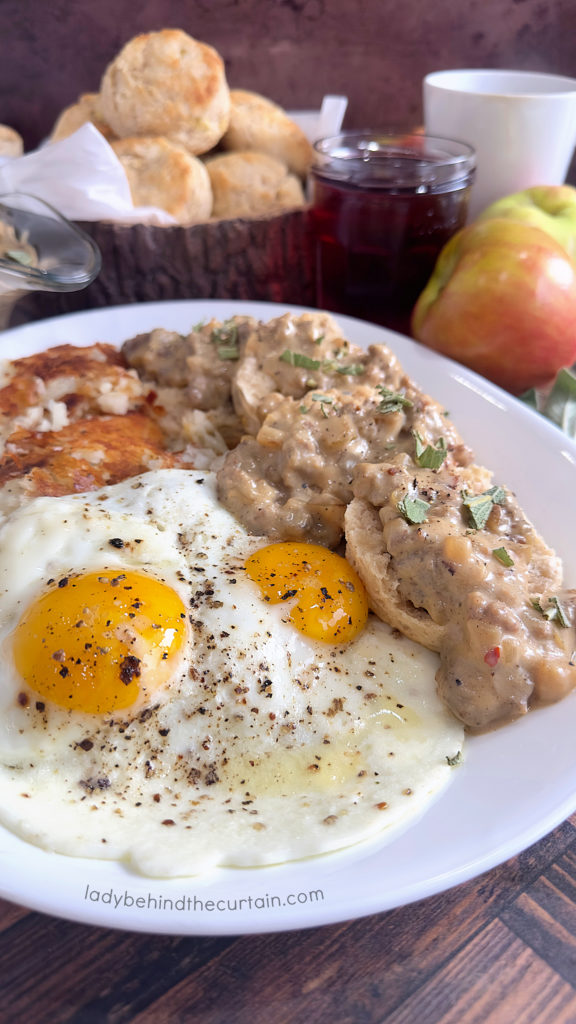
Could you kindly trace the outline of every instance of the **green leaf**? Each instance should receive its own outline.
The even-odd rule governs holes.
[[[240,357],[240,353],[238,347],[228,346],[218,346],[217,352],[219,359],[224,360],[238,360]]]
[[[506,567],[511,567],[514,565],[514,561],[509,554],[505,547],[500,547],[492,550],[492,552],[496,559],[502,563]]]
[[[312,394],[311,397],[312,401],[320,403],[321,412],[324,418],[327,418],[328,415],[327,406],[331,406],[334,404],[332,399],[330,397],[320,394]]]
[[[427,514],[430,508],[430,504],[424,500],[417,497],[411,497],[407,494],[397,505],[397,509],[406,521],[411,524],[417,524],[425,522],[427,518]]]
[[[502,504],[505,500],[506,494],[502,487],[496,485],[476,496],[464,491],[462,497],[463,504],[467,513],[470,524],[476,529],[483,529],[487,522],[493,507],[496,504]]]
[[[563,369],[558,372],[553,386],[544,404],[542,411],[544,415],[555,423],[567,434],[572,437],[576,437],[576,376],[568,370]]]
[[[211,341],[218,345],[225,344],[236,344],[238,340],[238,327],[236,323],[230,320],[224,322],[221,326],[213,329],[211,333]]]
[[[359,376],[365,374],[365,367],[360,364],[350,364],[336,367],[336,372],[345,375]]]
[[[314,359],[303,354],[286,349],[280,356],[280,361],[284,362],[295,367],[317,370],[322,366],[321,361]]]
[[[535,388],[531,388],[519,397],[524,403],[535,410],[538,410],[538,397],[537,392]]]
[[[211,336],[211,340],[217,347],[217,355],[222,360],[234,360],[239,359],[240,354],[239,349],[238,325],[231,320],[224,322],[223,326],[212,329]]]
[[[382,399],[376,411],[379,413],[386,414],[399,411],[405,408],[412,407],[413,403],[404,394],[397,392],[391,390],[382,385],[377,385],[376,389],[380,394]]]
[[[31,254],[23,250],[7,250],[4,255],[6,259],[10,260],[24,266],[32,266],[33,258]]]
[[[521,401],[554,423],[565,433],[572,438],[576,438],[576,375],[574,369],[563,368],[558,371],[551,390],[532,388],[520,396]]]
[[[570,621],[563,608],[559,600],[556,596],[548,597],[547,607],[543,608],[538,600],[533,600],[532,605],[538,611],[549,621],[553,621],[563,628],[568,628],[570,625]]]
[[[415,460],[418,465],[423,468],[429,468],[435,470],[441,466],[447,455],[447,448],[443,437],[441,437],[435,447],[425,443],[420,434],[416,430],[412,431],[415,442]]]
[[[446,761],[449,766],[456,766],[462,763],[463,758],[462,757],[462,751],[460,750],[452,757],[446,756]]]
[[[327,359],[321,360],[314,359],[304,354],[287,349],[279,356],[280,360],[295,367],[304,368],[314,370],[321,370],[328,373],[336,372],[345,375],[360,375],[364,373],[364,367],[360,364],[355,364],[343,365],[334,360]],[[322,336],[318,341],[322,341]]]

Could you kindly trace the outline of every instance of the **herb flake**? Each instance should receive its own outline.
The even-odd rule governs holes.
[[[31,254],[23,250],[7,250],[4,255],[5,258],[13,262],[15,262],[23,266],[31,266],[33,261]]]
[[[499,562],[506,567],[511,567],[514,565],[514,561],[504,546],[498,547],[500,548],[493,549],[492,553]]]
[[[333,406],[334,404],[333,399],[328,396],[321,394],[314,394],[310,396],[312,401],[315,402],[320,403],[320,407],[323,418],[327,418],[328,414],[327,406]]]
[[[503,504],[506,497],[505,490],[501,487],[496,485],[477,495],[469,494],[466,490],[462,494],[462,501],[470,524],[477,530],[485,528],[491,512],[495,504]]]
[[[221,326],[213,329],[211,333],[211,342],[216,345],[218,358],[222,360],[236,360],[240,358],[238,326],[232,319],[224,322]]]
[[[381,397],[381,401],[377,409],[377,413],[386,414],[403,410],[405,408],[410,408],[413,404],[411,400],[401,393],[392,391],[383,385],[377,385],[376,389],[379,393]]]
[[[541,414],[555,424],[566,434],[572,438],[576,438],[576,376],[573,369],[563,368],[558,371],[552,387],[546,394],[545,390],[532,388],[520,397],[524,403]]]
[[[425,522],[427,518],[427,514],[430,508],[430,503],[418,497],[411,497],[407,494],[397,505],[397,509],[406,521],[411,525],[418,524]]]
[[[569,628],[570,622],[559,600],[555,595],[548,598],[547,606],[544,609],[536,598],[532,603],[533,607],[544,616],[544,618],[555,623],[562,628]]]
[[[321,368],[321,361],[310,357],[302,353],[295,352],[286,348],[278,359],[283,362],[295,367],[317,370]]]
[[[225,346],[223,345],[218,347],[217,352],[219,360],[238,360],[240,354],[238,348],[233,346]]]
[[[280,361],[284,362],[294,367],[314,370],[318,370],[329,373],[335,372],[344,375],[358,376],[364,374],[365,370],[363,365],[354,363],[346,365],[330,359],[319,360],[289,349],[285,349],[279,357]],[[318,345],[323,339],[323,335],[314,341]]]
[[[363,375],[365,371],[364,365],[352,363],[347,365],[342,365],[335,367],[337,373],[342,375],[359,376]]]
[[[447,456],[447,449],[445,441],[443,437],[440,438],[436,446],[426,444],[418,432],[412,431],[415,443],[415,461],[421,467],[436,470],[440,468]]]

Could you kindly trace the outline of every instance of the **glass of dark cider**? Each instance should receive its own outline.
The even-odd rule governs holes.
[[[409,335],[411,310],[433,271],[438,254],[450,237],[465,224],[475,165],[475,151],[466,143],[418,134],[359,132],[348,132],[316,142],[311,176],[311,214],[316,250],[317,304],[320,308],[361,318]]]

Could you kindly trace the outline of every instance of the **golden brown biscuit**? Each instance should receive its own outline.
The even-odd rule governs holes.
[[[140,35],[128,42],[104,72],[101,85],[101,103],[104,117],[118,137],[137,136],[164,136],[195,154],[205,153],[219,141],[228,126],[230,107],[230,98],[222,58],[212,47],[194,39],[181,30],[167,29]]]
[[[85,124],[92,123],[109,142],[114,136],[113,132],[103,119],[100,112],[100,99],[98,93],[88,93],[80,95],[77,101],[63,110],[55,123],[49,140],[54,142],[68,137]]]
[[[19,133],[8,125],[0,124],[0,156],[5,157],[18,157],[22,155],[24,150],[23,141]]]
[[[402,598],[398,578],[394,573],[391,558],[384,542],[381,524],[377,509],[368,501],[356,498],[347,506],[345,514],[346,556],[361,577],[369,593],[370,608],[384,621],[411,639],[434,651],[441,650],[445,628],[434,621],[425,609],[418,608]]]
[[[251,152],[225,153],[210,159],[206,164],[212,187],[213,203],[212,217],[217,218],[254,217],[271,215],[282,210],[295,208],[304,205],[305,199],[300,179],[290,173],[283,163],[265,154]]]
[[[281,107],[259,94],[245,90],[235,89],[230,92],[231,104],[229,127],[221,142],[224,149],[236,151],[253,151],[265,153],[280,160],[287,165],[290,170],[303,178],[306,174],[312,158],[312,147],[302,130],[286,113]]]
[[[113,141],[111,145],[122,164],[127,175],[134,205],[139,206],[151,205],[166,210],[181,224],[193,224],[208,220],[212,209],[212,193],[210,181],[205,165],[188,151],[164,138],[134,137]]]

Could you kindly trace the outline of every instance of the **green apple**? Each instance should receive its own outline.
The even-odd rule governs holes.
[[[537,227],[510,219],[475,221],[453,236],[440,253],[432,277],[416,303],[411,323],[413,337],[427,346],[462,363],[515,394],[549,383],[560,368],[571,365],[576,359],[576,264],[556,240]]]
[[[569,185],[543,185],[530,188],[505,197],[493,203],[483,211],[477,220],[481,221],[498,218],[508,218],[530,224],[548,233],[560,243],[572,257],[576,257],[576,188]]]

